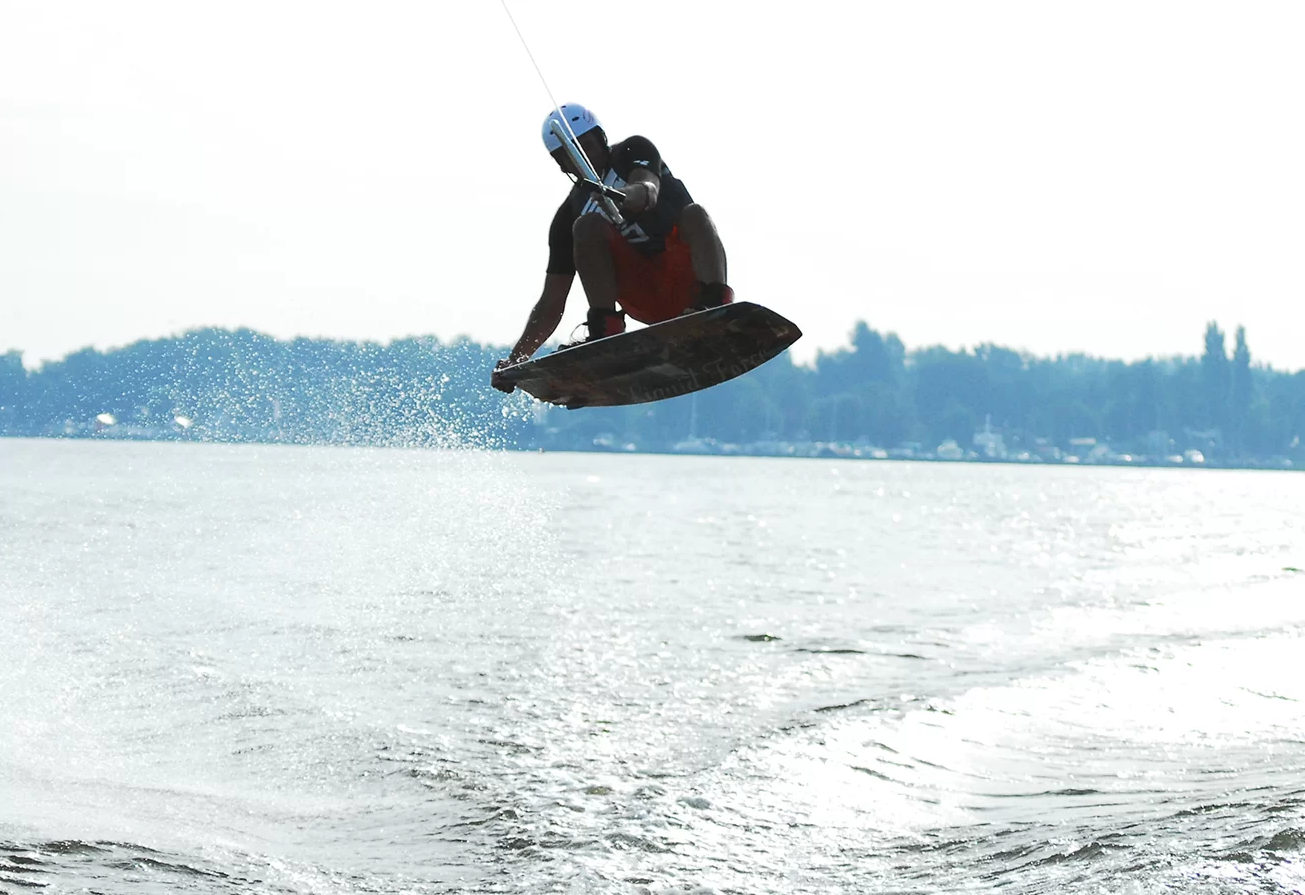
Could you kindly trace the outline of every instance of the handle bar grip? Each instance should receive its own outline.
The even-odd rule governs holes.
[[[615,201],[623,201],[626,197],[624,192],[613,187],[588,179],[584,179],[580,181],[583,188],[592,193],[598,193],[606,197]]]

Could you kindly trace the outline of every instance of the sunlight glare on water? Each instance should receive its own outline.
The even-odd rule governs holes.
[[[0,885],[111,892],[580,892],[1301,891],[1305,824],[1305,691],[1299,669],[1305,581],[1305,478],[1290,474],[739,459],[0,440],[0,846]]]

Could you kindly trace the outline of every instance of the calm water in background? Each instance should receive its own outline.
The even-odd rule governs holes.
[[[1301,892],[1305,882],[1305,581],[1305,474],[0,440],[0,891],[195,892],[1156,892]]]

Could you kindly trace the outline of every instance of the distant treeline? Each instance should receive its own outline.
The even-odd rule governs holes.
[[[522,395],[505,396],[488,387],[489,372],[505,350],[467,340],[407,339],[384,344],[300,338],[284,342],[252,331],[206,329],[104,352],[86,349],[26,372],[16,351],[0,357],[0,435],[82,435],[111,429],[114,435],[318,443],[424,444],[461,441],[500,446],[588,447],[601,440],[659,451],[691,437],[741,444],[767,441],[864,443],[887,448],[912,441],[929,449],[949,438],[967,447],[988,418],[1010,449],[1092,437],[1116,450],[1145,454],[1196,447],[1213,460],[1283,457],[1300,459],[1305,425],[1305,371],[1289,374],[1253,364],[1243,328],[1237,330],[1231,355],[1220,327],[1209,324],[1200,356],[1121,362],[1076,355],[1042,358],[990,344],[959,352],[933,346],[908,352],[899,338],[857,323],[848,348],[820,353],[811,366],[794,364],[786,354],[741,378],[693,396],[626,408],[542,412]]]

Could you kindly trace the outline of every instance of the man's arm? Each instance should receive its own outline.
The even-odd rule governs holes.
[[[656,207],[660,186],[660,178],[658,173],[662,168],[661,156],[655,145],[646,138],[635,135],[623,141],[615,147],[611,163],[614,170],[626,183],[624,190],[628,196],[621,206],[621,211],[634,215]]]
[[[554,333],[562,318],[575,274],[567,274],[546,274],[543,290],[540,298],[530,313],[525,329],[508,358],[509,363],[517,363],[529,359],[540,346]]]
[[[510,393],[514,386],[502,382],[497,373],[501,368],[527,360],[554,333],[562,318],[575,273],[561,274],[546,274],[543,290],[540,298],[531,311],[524,331],[507,358],[497,365],[490,381],[494,387]]]
[[[633,215],[639,214],[656,206],[660,190],[660,180],[657,174],[643,167],[637,167],[632,170],[624,188],[626,196],[620,207],[620,211]]]

